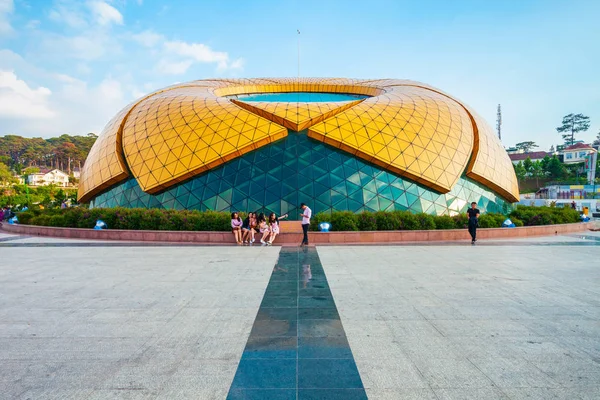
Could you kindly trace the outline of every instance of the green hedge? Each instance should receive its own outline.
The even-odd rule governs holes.
[[[18,214],[19,222],[25,224],[44,226],[81,228],[93,228],[98,219],[104,220],[110,229],[202,231],[230,231],[230,213],[225,212],[205,211],[114,208],[68,208],[62,209],[31,210]],[[320,223],[326,221],[332,223],[332,231],[416,230],[431,229],[464,229],[467,225],[467,217],[463,214],[452,216],[434,216],[427,214],[414,214],[407,211],[371,212],[355,213],[344,211],[345,212],[319,213],[313,216],[311,223],[311,230],[316,231]],[[516,226],[526,226],[571,223],[580,222],[580,213],[569,208],[519,206],[508,215]],[[503,214],[485,213],[480,216],[479,225],[483,228],[500,227],[506,218]]]
[[[394,211],[388,212],[381,211],[377,212],[364,212],[356,214],[349,212],[317,213],[311,220],[311,230],[318,231],[318,225],[322,222],[330,222],[332,226],[332,231],[359,231],[413,230],[456,229],[461,229],[466,228],[468,223],[466,215],[446,216],[435,216],[423,213],[417,214],[406,211]],[[491,214],[483,214],[480,218],[480,225],[483,227],[500,227],[507,216],[500,214]]]
[[[188,210],[168,210],[156,209],[102,208],[89,209],[81,208],[69,208],[65,209],[41,210],[26,211],[18,214],[19,223],[42,226],[82,228],[94,228],[97,219],[101,219],[107,224],[109,229],[154,230],[199,231],[227,231],[231,230],[230,213],[210,211],[203,212]],[[242,218],[246,216],[239,214]]]
[[[581,221],[580,212],[569,207],[542,207],[518,206],[509,216],[513,222],[518,219],[524,226],[547,225],[556,224],[575,223]]]
[[[332,231],[345,231],[358,230],[362,231],[389,230],[421,230],[444,229],[463,229],[467,227],[468,221],[466,214],[462,214],[454,216],[434,216],[427,214],[415,214],[405,211],[380,212],[366,212],[355,214],[346,212],[320,213],[315,215],[311,222],[311,230],[317,231],[319,223],[327,221],[332,224]],[[508,216],[517,227],[524,226],[575,223],[580,222],[580,215],[578,211],[568,208],[519,206]],[[479,219],[479,228],[494,228],[501,227],[507,216],[499,213],[483,213]]]

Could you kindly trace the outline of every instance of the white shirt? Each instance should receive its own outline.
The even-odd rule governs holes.
[[[303,211],[302,224],[302,225],[306,224],[310,224],[310,219],[312,215],[312,213],[311,209],[307,206],[306,207]]]

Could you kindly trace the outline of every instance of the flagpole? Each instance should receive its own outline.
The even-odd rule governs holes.
[[[300,78],[300,32],[301,31],[297,30],[298,37],[297,44],[297,53],[298,53],[297,57],[298,67],[297,65],[298,78]]]

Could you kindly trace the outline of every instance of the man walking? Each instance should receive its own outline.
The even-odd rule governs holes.
[[[471,236],[472,240],[472,244],[475,244],[476,240],[476,231],[478,223],[478,219],[481,211],[476,208],[477,204],[476,202],[471,202],[471,208],[467,210],[468,222],[468,230]]]
[[[302,203],[301,202],[300,208],[304,211],[300,214],[302,217],[302,221],[303,239],[301,245],[302,246],[308,245],[308,229],[310,225],[310,219],[312,215],[312,211],[311,210],[306,204]]]

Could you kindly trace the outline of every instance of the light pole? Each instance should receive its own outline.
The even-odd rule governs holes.
[[[297,39],[297,68],[298,78],[300,78],[300,31],[301,30],[297,29],[298,38]]]

